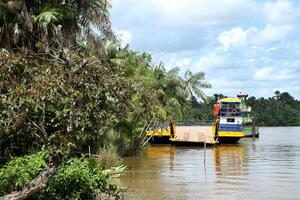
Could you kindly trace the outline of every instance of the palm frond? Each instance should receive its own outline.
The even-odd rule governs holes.
[[[98,32],[102,33],[108,39],[113,42],[117,41],[116,37],[113,31],[112,31],[109,13],[109,9],[111,8],[111,4],[110,1],[106,0],[71,0],[71,4],[79,15],[79,23],[84,32],[87,33],[91,30],[89,26],[92,26],[96,28]]]
[[[178,74],[180,70],[180,68],[179,67],[175,67],[171,69],[166,73],[169,75],[178,75]]]
[[[210,88],[213,86],[211,84],[205,81],[202,81],[196,84],[198,86],[196,87],[205,88]]]
[[[197,80],[203,80],[205,77],[205,73],[203,72],[198,72],[193,74],[190,76]]]
[[[54,23],[59,21],[62,20],[63,16],[63,13],[61,9],[57,8],[49,7],[45,7],[43,11],[37,16],[37,21],[41,23],[49,24],[50,23]]]
[[[209,98],[208,97],[203,91],[196,87],[193,87],[192,89],[196,96],[200,98],[207,103],[209,102]]]
[[[206,81],[205,80],[205,73],[203,72],[198,72],[194,74],[188,69],[187,69],[184,75],[184,88],[185,94],[189,97],[195,95],[199,98],[200,98],[206,102],[208,101],[208,98],[201,89],[202,88],[211,88],[211,84],[210,84]]]

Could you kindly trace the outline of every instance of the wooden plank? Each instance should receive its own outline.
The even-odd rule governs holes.
[[[212,130],[211,126],[176,126],[176,129],[174,141],[177,142],[189,142],[200,143],[215,144],[215,142],[213,138]]]

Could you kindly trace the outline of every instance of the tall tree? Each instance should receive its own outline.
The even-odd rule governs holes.
[[[110,4],[108,0],[65,0],[61,1],[51,0],[46,0],[42,1],[36,0],[29,1],[21,0],[0,0],[0,48],[10,49],[25,48],[34,51],[40,46],[47,51],[49,46],[56,47],[65,47],[69,48],[77,44],[78,40],[82,40],[87,41],[90,46],[92,46],[97,53],[103,53],[104,49],[104,38],[113,41],[117,40],[111,28],[111,23],[109,19],[109,12]]]
[[[202,88],[211,88],[211,84],[210,84],[206,81],[205,80],[205,73],[203,72],[198,72],[194,74],[188,69],[187,69],[184,75],[184,87],[186,94],[190,97],[194,95],[195,95],[203,100],[207,102],[208,100],[207,96],[205,94],[202,90]]]

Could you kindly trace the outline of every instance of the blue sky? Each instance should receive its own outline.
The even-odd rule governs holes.
[[[132,49],[143,52],[150,52],[153,56],[153,62],[163,61],[168,69],[178,66],[184,71],[187,67],[194,72],[202,71],[206,72],[206,79],[212,84],[213,88],[205,91],[207,94],[222,93],[229,96],[234,96],[240,91],[246,91],[250,95],[267,97],[272,96],[276,90],[287,91],[296,98],[300,100],[300,37],[299,32],[300,12],[300,1],[284,0],[272,0],[267,1],[257,0],[156,0],[113,0],[111,14],[113,27],[124,43],[128,43]]]

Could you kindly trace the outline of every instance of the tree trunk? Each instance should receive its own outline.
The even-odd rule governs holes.
[[[30,196],[42,188],[45,187],[50,178],[55,174],[58,169],[58,166],[54,166],[50,167],[46,170],[42,172],[39,176],[32,181],[29,186],[24,187],[21,191],[15,191],[2,197],[0,197],[0,200],[21,200],[29,198]]]
[[[0,197],[0,200],[21,200],[29,198],[32,195],[41,189],[46,186],[47,183],[50,179],[57,171],[59,166],[65,159],[65,157],[61,154],[60,153],[53,155],[49,154],[50,163],[49,168],[42,172],[37,178],[33,179],[29,185],[24,187],[23,188],[22,190],[18,191],[14,191],[2,197]]]

